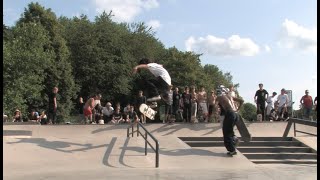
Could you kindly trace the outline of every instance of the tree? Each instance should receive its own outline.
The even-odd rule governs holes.
[[[17,107],[21,110],[23,114],[27,114],[27,111],[31,108],[31,104],[34,107],[40,108],[44,105],[41,99],[41,93],[45,88],[43,85],[46,73],[45,69],[46,69],[51,59],[53,59],[54,55],[53,51],[46,49],[45,51],[44,47],[47,46],[50,40],[47,32],[41,25],[34,23],[22,23],[20,26],[14,27],[12,31],[13,37],[5,41],[4,40],[3,59],[3,89],[4,111],[9,112],[13,112]]]
[[[165,55],[161,61],[169,72],[171,76],[172,80],[172,84],[175,86],[179,86],[181,87],[194,85],[197,86],[205,85],[205,79],[203,79],[204,73],[203,75],[202,67],[200,63],[199,55],[191,52],[183,52],[174,47],[168,49]]]
[[[48,59],[49,61],[45,71],[46,72],[45,77],[44,83],[45,89],[41,92],[44,103],[48,100],[47,94],[52,91],[52,87],[56,86],[60,87],[59,90],[58,107],[58,111],[57,122],[62,121],[68,117],[73,107],[72,99],[75,99],[78,89],[74,82],[74,78],[72,74],[72,68],[71,64],[68,59],[69,57],[69,51],[65,41],[61,35],[61,30],[62,26],[57,20],[55,15],[50,8],[46,9],[38,3],[30,3],[26,9],[23,15],[17,23],[17,26],[21,26],[23,24],[28,23],[41,25],[48,32],[50,43],[46,44],[43,51],[54,51],[54,58]]]
[[[166,49],[160,40],[155,37],[155,31],[142,22],[129,24],[112,22],[112,12],[108,13],[103,12],[92,23],[84,13],[79,17],[68,18],[63,16],[58,19],[51,9],[46,9],[37,3],[30,3],[15,26],[10,28],[3,25],[4,35],[4,68],[4,87],[6,88],[5,101],[9,103],[9,99],[16,94],[17,98],[10,106],[14,107],[23,104],[27,110],[33,107],[46,109],[48,99],[47,95],[55,85],[59,87],[58,100],[58,121],[68,118],[74,106],[77,94],[85,98],[96,93],[101,93],[103,97],[102,101],[118,101],[126,104],[142,87],[143,78],[155,78],[147,71],[143,71],[136,76],[132,76],[131,71],[141,58],[149,58],[162,65],[169,71],[174,86],[181,87],[195,85],[198,89],[202,86],[208,90],[212,89],[221,84],[228,86],[232,84],[232,76],[230,72],[224,73],[215,65],[201,65],[201,54],[181,51],[174,47]],[[27,81],[26,85],[20,86],[17,91],[12,90],[23,81]],[[29,71],[34,67],[29,64],[40,67],[41,71]],[[21,59],[29,63],[21,68]],[[21,41],[15,42],[17,36],[24,36]],[[36,81],[35,86],[30,87],[32,81]],[[24,71],[18,71],[15,66],[20,68]],[[23,34],[24,30],[31,34]],[[34,49],[27,49],[34,46]],[[12,82],[10,78],[15,78]],[[33,53],[34,57],[29,53]]]
[[[251,103],[244,103],[242,107],[240,109],[240,115],[246,120],[247,120],[251,121],[256,120],[257,116],[256,117],[256,112],[257,110],[255,105]]]
[[[12,31],[10,27],[6,26],[7,25],[3,24],[3,40],[6,41],[13,38],[12,36],[12,32],[10,31]]]

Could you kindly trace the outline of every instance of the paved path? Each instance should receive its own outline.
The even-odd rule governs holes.
[[[160,167],[155,169],[155,154],[148,147],[148,155],[144,157],[144,140],[140,137],[126,138],[126,125],[63,125],[51,126],[29,125],[3,125],[4,139],[3,143],[4,149],[4,179],[8,180],[23,179],[45,179],[52,180],[65,179],[74,180],[101,179],[128,179],[132,180],[151,179],[209,179],[227,180],[232,179],[250,179],[254,180],[275,179],[317,179],[317,165],[258,165],[251,162],[240,153],[233,157],[227,157],[225,148],[221,147],[191,148],[176,137],[197,136],[214,136],[221,137],[222,133],[219,124],[176,124],[172,125],[162,124],[147,124],[146,128],[160,141]],[[248,127],[253,136],[282,136],[287,123],[251,123]],[[317,138],[301,134],[297,134],[300,140],[316,149],[317,143]],[[316,128],[307,127],[301,125],[300,129],[316,133]],[[289,136],[293,136],[294,132],[290,131]]]

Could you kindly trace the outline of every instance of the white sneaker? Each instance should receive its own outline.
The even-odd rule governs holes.
[[[93,124],[97,124],[94,122],[90,123]]]
[[[156,108],[157,106],[157,102],[152,102],[152,105],[151,103],[150,108]]]
[[[151,98],[148,98],[147,101],[151,102],[161,100],[161,96],[159,95]]]

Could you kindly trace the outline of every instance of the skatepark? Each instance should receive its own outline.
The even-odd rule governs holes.
[[[4,164],[4,179],[8,180],[23,179],[67,179],[71,180],[98,179],[129,179],[133,180],[150,179],[218,179],[222,180],[233,179],[257,179],[261,180],[268,179],[317,179],[317,136],[296,132],[296,137],[293,125],[288,131],[286,137],[284,135],[288,122],[266,122],[260,123],[245,123],[253,137],[250,143],[241,142],[238,148],[238,154],[232,157],[228,156],[223,144],[222,131],[219,123],[210,123],[188,124],[183,123],[169,124],[144,124],[145,129],[156,138],[159,143],[159,167],[156,167],[156,154],[148,144],[147,155],[145,155],[145,140],[140,134],[137,138],[136,127],[134,125],[134,133],[127,136],[129,125],[52,125],[43,126],[36,124],[4,124],[3,128]],[[317,134],[317,128],[307,125],[295,124],[295,129],[306,133]],[[148,141],[155,148],[155,142],[148,136]],[[140,127],[139,131],[145,135],[144,130]],[[235,130],[236,135],[240,136],[238,130]]]

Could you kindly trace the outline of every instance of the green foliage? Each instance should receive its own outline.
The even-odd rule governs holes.
[[[28,97],[24,97],[18,93],[23,100],[16,103],[22,107],[23,102],[28,106],[27,109],[33,108],[42,109],[47,109],[48,101],[47,94],[52,91],[52,87],[56,86],[60,87],[59,93],[61,97],[58,102],[58,121],[63,121],[63,119],[67,118],[74,105],[72,101],[75,97],[78,90],[74,82],[74,78],[72,74],[72,67],[69,61],[69,51],[66,45],[66,41],[62,38],[60,29],[62,27],[57,20],[55,15],[50,9],[46,9],[37,3],[30,3],[22,16],[17,23],[16,27],[18,36],[23,43],[17,44],[16,51],[23,51],[17,56],[9,52],[8,59],[9,62],[16,58],[16,59],[20,58],[23,63],[20,62],[20,66],[25,66],[32,75],[28,76],[28,74],[21,79],[28,86],[23,88],[28,92]],[[30,36],[31,32],[32,26],[42,28],[46,36],[45,42],[39,44],[35,41],[34,45],[30,42],[36,37]],[[10,68],[3,70],[8,72],[8,79],[14,79],[14,81],[19,81],[19,73],[15,74],[10,73]],[[46,61],[39,62],[29,57],[28,52],[37,58],[42,58]],[[43,55],[44,52],[50,52],[50,59]],[[33,52],[34,46],[42,48],[36,52]],[[9,48],[13,48],[12,44],[8,44]],[[42,76],[39,80],[36,75]],[[38,37],[42,37],[40,31]],[[37,32],[33,35],[37,37]],[[26,27],[20,31],[17,30]],[[28,59],[30,61],[25,61],[24,59]],[[36,86],[39,83],[41,87]],[[9,92],[14,89],[8,89]],[[16,39],[12,39],[13,43]],[[8,88],[14,88],[9,86]],[[8,95],[6,98],[10,98]]]
[[[3,70],[4,108],[3,106],[5,112],[13,112],[15,108],[20,108],[25,115],[30,106],[28,105],[37,103],[39,106],[43,105],[41,101],[41,93],[44,89],[44,78],[46,73],[45,70],[47,67],[49,62],[53,57],[53,52],[49,50],[45,50],[44,48],[48,43],[49,39],[48,34],[41,25],[33,23],[23,24],[12,29],[13,38],[4,42],[3,58]]]
[[[254,120],[256,120],[256,110],[257,110],[255,105],[250,103],[244,103],[242,107],[240,109],[240,114],[244,119],[249,121]]]
[[[166,54],[165,55],[162,60],[164,66],[169,72],[171,76],[173,85],[176,86],[182,87],[194,85],[197,87],[205,84],[202,76],[204,75],[203,72],[201,64],[200,65],[199,55],[195,54],[191,52],[184,52],[180,51],[174,47],[168,49]]]
[[[10,29],[3,24],[4,36],[4,63],[4,112],[12,112],[17,107],[26,111],[31,108],[46,109],[48,101],[47,95],[55,85],[59,87],[58,100],[58,116],[61,121],[67,119],[75,107],[77,95],[86,98],[96,93],[102,93],[102,102],[110,101],[126,103],[141,89],[143,78],[153,78],[148,71],[142,71],[139,75],[131,76],[132,69],[142,57],[149,58],[164,66],[171,75],[173,85],[180,87],[195,85],[198,89],[202,86],[208,90],[213,89],[220,84],[227,86],[233,84],[231,74],[220,71],[216,65],[201,65],[200,54],[180,51],[174,47],[166,49],[162,43],[156,38],[153,29],[147,26],[142,22],[128,24],[113,22],[111,18],[112,14],[103,12],[92,23],[84,13],[79,17],[68,18],[63,16],[58,19],[52,9],[46,9],[38,3],[30,3],[16,25]]]

